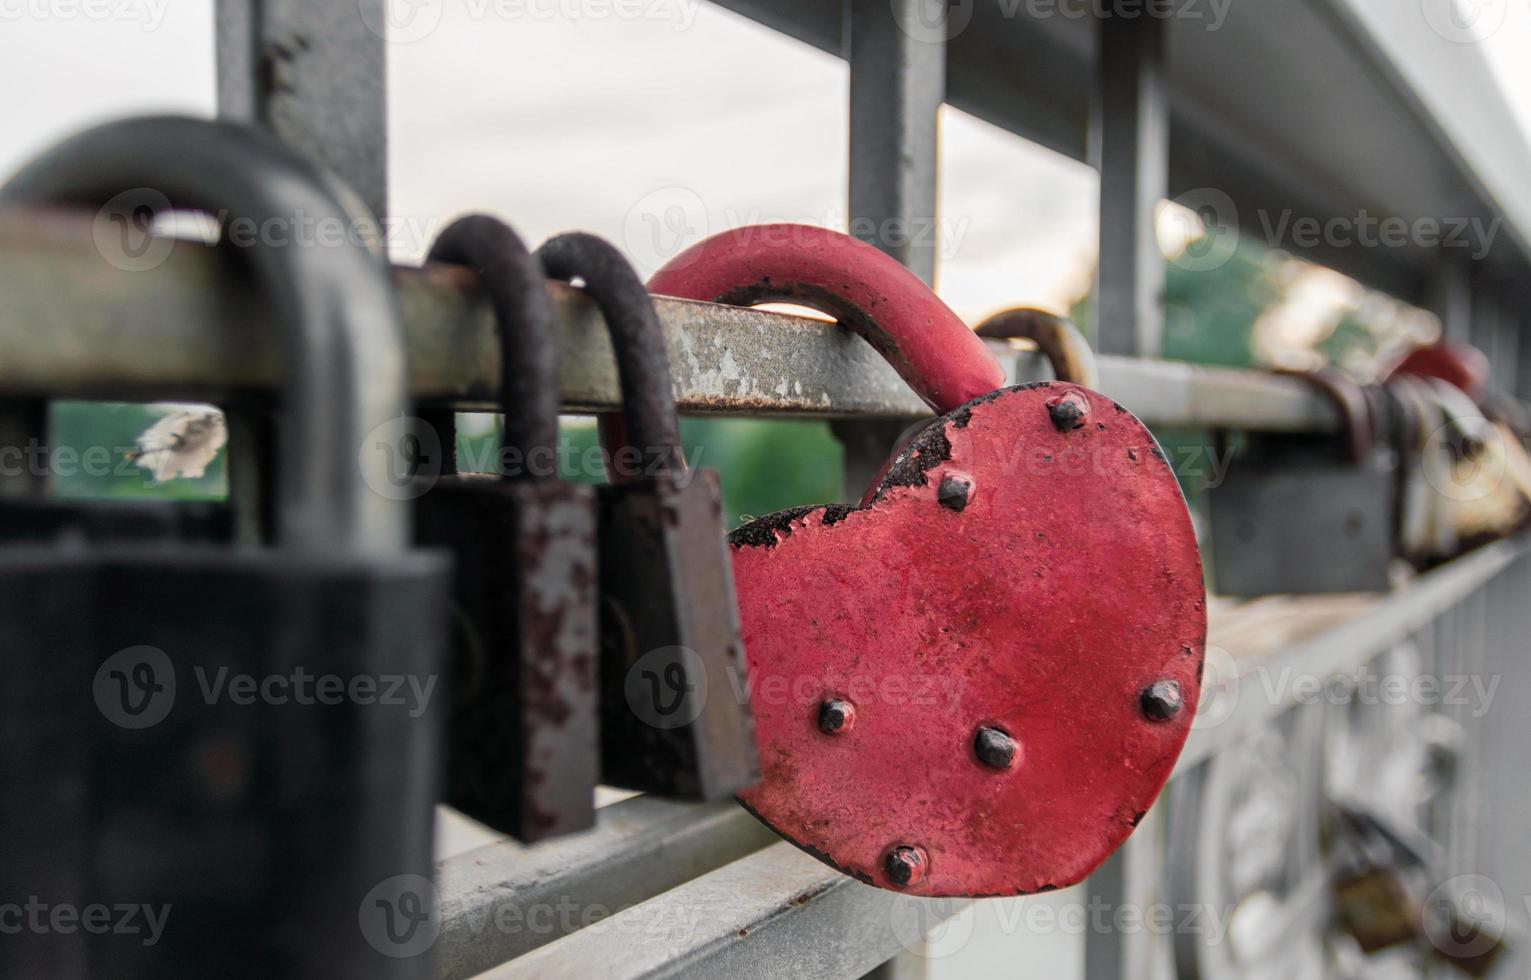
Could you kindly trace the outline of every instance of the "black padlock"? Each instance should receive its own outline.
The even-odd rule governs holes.
[[[437,745],[433,694],[445,617],[446,562],[408,547],[407,507],[386,493],[388,459],[376,452],[373,430],[401,419],[405,398],[401,331],[384,261],[348,240],[240,247],[224,237],[229,278],[246,280],[281,329],[280,444],[273,547],[234,547],[187,541],[6,547],[0,555],[8,613],[0,627],[13,673],[5,688],[4,834],[0,836],[0,892],[35,897],[44,908],[71,909],[72,929],[33,929],[0,945],[0,974],[29,976],[422,978],[432,975],[432,833]],[[318,171],[265,134],[224,123],[156,116],[113,123],[69,139],[18,173],[0,195],[6,204],[95,208],[125,189],[152,187],[179,209],[217,214],[221,221],[355,223]]]
[[[664,338],[652,300],[637,274],[612,245],[589,234],[573,233],[553,237],[536,252],[550,278],[579,282],[602,312],[612,340],[622,391],[622,417],[631,446],[610,445],[609,484],[598,489],[601,601],[601,751],[603,780],[612,785],[690,799],[722,799],[756,782],[758,771],[738,615],[717,473],[687,468],[680,446],[677,414]]]
[[[489,216],[468,216],[451,225],[434,244],[430,260],[474,267],[488,293],[498,321],[502,356],[501,394],[504,428],[495,474],[458,474],[455,458],[456,430],[451,411],[433,413],[445,472],[417,502],[417,541],[449,549],[455,558],[451,706],[447,724],[445,802],[497,830],[528,842],[592,827],[598,764],[595,508],[594,488],[558,479],[559,352],[555,316],[541,267],[507,225]]]
[[[1300,435],[1252,435],[1245,451],[1233,461],[1222,484],[1210,489],[1212,576],[1217,593],[1230,596],[1385,591],[1390,585],[1390,570],[1398,551],[1399,472],[1394,444],[1396,415],[1390,398],[1382,388],[1364,388],[1332,370],[1303,375],[1337,406],[1343,432],[1340,440]]]

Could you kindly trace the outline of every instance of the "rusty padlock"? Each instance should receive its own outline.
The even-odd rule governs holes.
[[[441,234],[430,252],[430,261],[473,267],[487,291],[498,322],[501,346],[503,434],[495,474],[459,474],[455,458],[456,430],[451,411],[430,417],[440,441],[443,473],[416,502],[416,535],[421,544],[448,549],[457,560],[453,592],[456,617],[444,801],[497,830],[528,842],[591,827],[597,774],[597,693],[595,505],[592,487],[558,479],[559,346],[554,314],[540,266],[509,227],[495,218],[476,214],[458,220]]]
[[[681,451],[676,407],[663,334],[651,299],[638,275],[611,244],[589,234],[569,233],[548,240],[536,252],[549,278],[576,281],[600,309],[612,340],[622,389],[624,423],[638,450],[619,449],[607,462],[612,482],[598,492],[601,617],[601,760],[603,780],[612,785],[682,798],[708,800],[724,798],[752,784],[758,775],[752,718],[746,698],[742,644],[723,519],[721,488],[715,471],[688,469]]]
[[[980,338],[1031,341],[1049,362],[1055,379],[1094,389],[1099,387],[1099,376],[1094,354],[1085,337],[1071,321],[1041,309],[1021,307],[994,314],[981,323],[974,331]]]
[[[981,341],[911,273],[872,246],[821,228],[775,225],[735,230],[698,243],[655,274],[648,286],[657,294],[741,305],[785,301],[818,308],[869,340],[940,415],[899,450],[857,506],[802,507],[751,521],[730,535],[762,765],[762,781],[739,799],[775,831],[844,873],[881,887],[927,896],[1023,895],[1069,885],[1089,875],[1132,831],[1166,782],[1196,713],[1206,628],[1201,565],[1184,500],[1153,436],[1125,409],[1093,391],[1062,382],[1000,389],[1004,375]]]
[[[1399,847],[1392,837],[1380,831],[1376,823],[1367,814],[1336,803],[1330,807],[1328,852],[1336,867],[1331,885],[1336,923],[1368,955],[1421,939],[1425,934],[1422,912],[1424,901],[1424,860]]]

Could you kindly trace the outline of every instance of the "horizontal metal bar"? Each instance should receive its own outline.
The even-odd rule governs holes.
[[[505,840],[454,856],[438,865],[442,920],[437,946],[442,980],[460,980],[517,957],[777,841],[776,836],[734,803],[695,805],[639,796],[600,809],[595,830],[532,847]]]
[[[146,271],[127,272],[108,263],[93,243],[91,222],[76,214],[9,212],[0,220],[0,392],[55,397],[225,401],[275,388],[280,377],[270,314],[228,258],[201,244],[180,242],[164,263]],[[685,413],[914,418],[930,411],[868,343],[831,323],[774,313],[662,298],[656,302],[666,330],[678,402]],[[1337,419],[1331,406],[1300,380],[1260,372],[1102,356],[1101,388],[1153,426],[1333,431]],[[491,312],[471,272],[438,266],[397,269],[395,278],[406,323],[411,390],[418,402],[492,411],[498,392],[497,340]],[[615,365],[599,313],[573,289],[550,283],[563,326],[563,401],[569,412],[609,411],[621,404]],[[995,343],[1012,383],[1047,379],[1051,373],[1034,353]]]
[[[960,910],[967,901],[907,898],[845,877],[783,841],[481,976],[481,980],[580,980],[598,976],[613,980],[666,977],[733,978],[860,977],[888,960],[907,944],[913,945],[931,927]]]
[[[600,976],[627,979],[680,976],[781,977],[857,978],[919,939],[923,932],[964,907],[962,901],[917,899],[870,887],[841,875],[783,842],[724,866],[485,974],[485,980]],[[1176,772],[1178,776],[1293,702],[1265,695],[1259,671],[1284,670],[1321,677],[1357,669],[1392,644],[1448,610],[1531,549],[1525,537],[1483,548],[1385,597],[1293,598],[1269,610],[1256,603],[1218,615],[1209,643],[1242,647],[1232,709],[1224,715],[1214,702],[1208,724],[1198,723]],[[1307,617],[1324,625],[1289,643],[1302,626],[1279,620]],[[1273,634],[1264,650],[1243,639]]]
[[[1225,637],[1214,627],[1209,636],[1209,671],[1231,668],[1230,674],[1203,689],[1203,697],[1213,699],[1199,707],[1198,719],[1175,770],[1182,773],[1250,730],[1291,707],[1301,690],[1292,680],[1309,677],[1321,680],[1339,674],[1356,671],[1390,646],[1420,630],[1530,551],[1531,541],[1524,535],[1481,548],[1425,575],[1411,585],[1370,603],[1358,614],[1334,622],[1310,637],[1285,643],[1276,631],[1276,641]],[[1326,599],[1291,600],[1294,616],[1304,607],[1322,606]]]

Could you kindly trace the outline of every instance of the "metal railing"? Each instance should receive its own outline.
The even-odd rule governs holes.
[[[845,54],[850,63],[850,216],[884,228],[890,218],[935,217],[936,111],[948,98],[1069,152],[1084,151],[1083,92],[1046,93],[1012,91],[1036,72],[1088,64],[1101,183],[1100,387],[1155,427],[1334,432],[1334,408],[1304,383],[1275,375],[1155,360],[1163,266],[1152,231],[1153,207],[1189,176],[1247,161],[1212,136],[1230,117],[1193,101],[1170,78],[1171,28],[1163,22],[1094,21],[1083,36],[1016,17],[985,22],[1038,59],[1013,65],[959,41],[973,57],[949,58],[938,0],[847,0],[843,6],[731,0],[727,6]],[[533,848],[502,842],[449,858],[440,868],[442,977],[733,976],[921,976],[924,931],[967,906],[898,896],[854,881],[777,841],[741,809],[635,798],[603,809],[595,832]],[[58,397],[222,399],[274,387],[278,369],[265,313],[208,249],[184,243],[156,270],[104,275],[87,222],[56,214],[7,214],[0,225],[0,344],[26,354],[0,361],[0,389]],[[1528,543],[1517,539],[1482,549],[1385,596],[1285,600],[1214,610],[1211,646],[1223,645],[1234,670],[1208,689],[1219,723],[1194,729],[1176,780],[1293,706],[1292,697],[1270,697],[1265,681],[1284,669],[1323,678],[1352,672],[1406,637],[1481,672],[1508,668]],[[329,4],[219,0],[219,107],[225,115],[259,122],[337,171],[381,216],[386,202],[386,43],[370,25],[387,23],[384,0]],[[926,407],[864,341],[818,320],[659,298],[683,412],[840,418],[852,424],[927,415]],[[411,393],[424,404],[485,411],[497,401],[491,313],[466,274],[399,267],[394,274],[406,323]],[[1435,300],[1449,335],[1474,340],[1495,356],[1496,377],[1525,391],[1531,357],[1518,357],[1524,256],[1514,247],[1477,273],[1442,261],[1437,276],[1426,255],[1366,256],[1349,270]],[[619,404],[610,346],[592,308],[571,290],[551,285],[563,325],[565,410],[598,413]],[[1150,905],[1164,894],[1166,819],[1159,806],[1121,853],[1079,890],[1107,908]],[[1096,980],[1166,976],[1172,951],[1150,932],[1103,929],[1083,939],[1083,975]],[[1359,63],[1386,61],[1386,48],[1366,45],[1367,20],[1334,14],[1358,4],[1311,0],[1293,17]],[[1273,203],[1299,185],[1337,210],[1368,205],[1349,178],[1321,187],[1300,167],[1273,177],[1247,167],[1229,180]],[[1495,195],[1442,132],[1416,122],[1421,147],[1492,213]],[[1467,787],[1456,802],[1450,849],[1465,860],[1479,852],[1482,787]],[[853,474],[880,464],[887,440],[841,428]],[[1035,354],[995,345],[1011,381],[1044,379],[1048,370]],[[264,74],[263,54],[300,36],[311,43],[274,86]],[[935,252],[877,242],[930,281]],[[1271,6],[1234,24],[1235,40],[1269,27]],[[1208,151],[1192,161],[1172,159],[1172,133]],[[1373,71],[1396,100],[1414,100],[1387,71]],[[1017,964],[1025,964],[1025,937],[1004,937]],[[1502,760],[1520,747],[1504,743],[1491,749]]]

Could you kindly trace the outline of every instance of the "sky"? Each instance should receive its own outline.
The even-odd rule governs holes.
[[[530,243],[578,227],[617,241],[645,272],[703,233],[758,220],[798,220],[841,226],[845,223],[847,71],[843,62],[699,0],[642,0],[639,16],[579,15],[579,10],[616,10],[587,0],[518,0],[519,17],[469,14],[483,2],[448,2],[426,35],[390,46],[391,246],[397,261],[418,262],[435,233],[462,211],[487,210],[508,219]],[[0,128],[0,173],[9,171],[51,142],[89,123],[135,112],[180,111],[206,115],[215,110],[211,0],[0,0],[0,90],[8,94],[7,125]],[[947,108],[942,117],[940,292],[970,321],[1015,302],[1060,307],[1086,288],[1095,249],[1096,184],[1091,170]],[[1529,131],[1531,110],[1531,0],[1459,0],[1471,4],[1505,4],[1503,23],[1482,45]],[[83,13],[91,3],[107,17]]]

